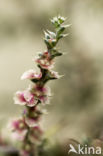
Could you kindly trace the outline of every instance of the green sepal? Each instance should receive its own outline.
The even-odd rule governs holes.
[[[65,18],[61,16],[57,16],[59,17],[54,17],[51,21],[53,25],[57,28],[63,23],[64,23],[64,22],[66,18]]]
[[[50,51],[51,55],[52,60],[54,58],[62,55],[62,53],[55,49],[53,49]]]
[[[65,37],[69,35],[70,34],[62,34],[58,36],[58,40]]]
[[[50,40],[52,39],[45,39],[44,37],[44,40],[48,48],[48,49],[52,49],[55,45],[56,47],[57,40],[56,39]]]
[[[39,80],[35,79],[31,79],[31,80],[33,83],[37,83]]]
[[[50,80],[54,80],[58,78],[53,77],[50,72],[51,71],[45,70],[45,75],[43,81],[42,79],[43,83],[46,83]]]
[[[49,34],[48,33],[44,31],[45,37],[46,39],[50,39],[51,38]]]
[[[61,24],[65,22],[66,18],[62,17],[63,16],[58,16],[59,23]]]
[[[59,38],[59,37],[67,27],[70,27],[70,25],[64,25],[60,26],[57,30],[57,38]]]
[[[47,31],[50,35],[52,39],[55,39],[56,38],[56,34],[55,33],[48,30]]]
[[[57,28],[61,25],[60,24],[57,17],[54,17],[51,21],[53,25]]]

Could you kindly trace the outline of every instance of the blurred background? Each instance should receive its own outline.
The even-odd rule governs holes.
[[[61,15],[67,17],[67,23],[71,23],[73,25],[66,31],[69,32],[69,36],[62,40],[57,46],[66,54],[63,57],[56,59],[56,63],[55,70],[62,74],[66,75],[63,78],[57,81],[53,81],[48,84],[52,89],[53,97],[50,105],[46,106],[49,112],[50,113],[44,117],[43,123],[46,130],[52,129],[51,137],[57,139],[61,142],[66,139],[71,138],[76,139],[80,141],[86,137],[91,137],[98,138],[103,136],[103,69],[103,4],[102,0],[59,0],[51,0],[53,1],[45,0],[4,0],[0,2],[0,121],[1,133],[7,137],[9,132],[6,127],[9,120],[21,114],[23,108],[18,105],[14,105],[13,98],[14,93],[18,90],[22,90],[28,87],[30,81],[21,81],[20,77],[24,71],[29,70],[27,69],[37,68],[35,64],[32,60],[37,54],[37,52],[45,51],[46,47],[43,41],[43,30],[49,29],[53,31],[52,23],[51,25],[50,20],[53,16]]]

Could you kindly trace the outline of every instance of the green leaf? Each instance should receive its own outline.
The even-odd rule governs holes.
[[[45,44],[46,42],[47,47],[51,49],[52,47],[50,43],[49,43],[47,39],[44,39]]]
[[[33,83],[37,83],[39,80],[35,79],[31,79],[31,80]]]
[[[51,21],[53,25],[57,28],[63,23],[65,23],[63,22],[67,19],[59,15],[58,17],[54,17]]]
[[[50,35],[46,32],[44,30],[45,37],[46,39],[50,39]]]
[[[70,34],[62,34],[58,36],[58,40],[65,37],[69,35]]]
[[[46,31],[50,34],[51,38],[56,38],[56,34],[55,33],[48,30]]]
[[[51,21],[53,25],[57,28],[60,26],[60,21],[59,23],[58,17],[54,17]]]
[[[61,16],[58,16],[58,19],[60,24],[65,23],[63,22],[67,19]]]
[[[52,59],[54,58],[62,55],[63,54],[55,49],[53,49],[50,51]]]
[[[56,39],[44,39],[45,42],[48,48],[50,49],[54,47],[56,45],[57,41]]]
[[[64,31],[67,27],[70,27],[70,25],[64,25],[60,26],[57,30],[57,38],[59,38],[59,37]]]

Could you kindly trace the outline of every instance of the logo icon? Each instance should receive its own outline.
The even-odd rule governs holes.
[[[72,144],[70,144],[70,151],[69,149],[68,154],[72,152],[77,153],[78,153]]]

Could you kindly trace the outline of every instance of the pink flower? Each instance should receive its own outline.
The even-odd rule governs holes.
[[[37,107],[33,107],[29,108],[29,112],[27,108],[24,113],[25,123],[30,127],[38,126],[38,122],[40,119],[41,114],[42,116],[42,111]]]
[[[37,85],[36,84],[35,89],[36,91],[38,96],[46,95],[45,96],[47,95],[50,96],[51,95],[50,90],[50,88],[44,87]]]
[[[56,72],[52,70],[50,70],[49,73],[50,77],[55,79],[59,79],[61,77],[63,77],[59,75],[58,72]]]
[[[26,127],[27,128],[25,123],[23,119],[20,119],[12,121],[11,125],[13,133],[13,137],[19,140],[24,140],[24,139],[26,135],[27,131]]]
[[[22,80],[27,79],[38,79],[38,80],[42,77],[42,73],[37,73],[35,70],[31,69],[30,70],[24,73],[21,78]]]
[[[32,147],[30,142],[24,142],[23,148],[20,152],[20,156],[29,156],[33,155],[35,148],[33,145]]]
[[[30,151],[23,150],[21,151],[20,152],[20,156],[30,156]]]
[[[23,114],[25,119],[25,122],[29,127],[33,127],[38,126],[38,122],[40,121],[42,113],[43,114],[47,114],[47,111],[45,110],[40,109],[42,108],[35,106],[37,107],[30,107],[28,112],[28,108],[27,110],[26,108]]]
[[[29,90],[24,90],[26,91],[20,91],[16,92],[16,96],[14,97],[15,103],[15,104],[26,105],[30,107],[32,107],[36,105],[38,101],[35,97]]]
[[[38,126],[37,120],[34,119],[36,118],[30,117],[25,117],[25,121],[26,123],[29,127],[33,127]]]
[[[49,103],[49,98],[51,95],[50,89],[46,87],[38,86],[40,85],[36,85],[32,87],[31,90],[31,91],[41,102],[46,104]]]
[[[45,95],[39,97],[40,101],[44,104],[49,104],[50,102],[50,100],[48,96],[43,96]]]
[[[49,52],[45,52],[40,56],[42,57],[40,57],[35,60],[41,67],[42,68],[46,69],[50,69],[53,68],[54,63],[50,56]]]
[[[25,143],[23,146],[23,148],[20,152],[20,156],[30,156],[32,152],[33,149],[32,148],[30,144],[29,143]]]
[[[29,137],[30,141],[34,143],[35,141],[35,143],[39,143],[41,141],[43,132],[39,126],[36,126],[31,129],[31,133]]]

